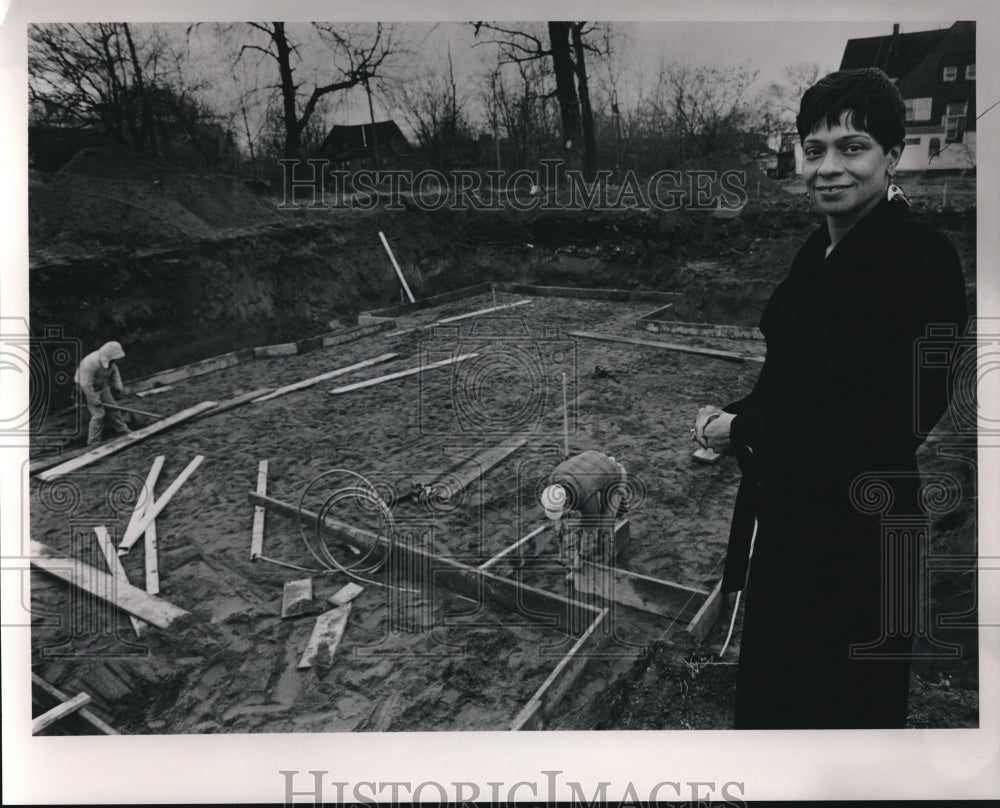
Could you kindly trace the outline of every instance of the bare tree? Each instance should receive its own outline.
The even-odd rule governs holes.
[[[600,49],[589,42],[586,37],[595,29],[585,22],[549,21],[545,35],[529,27],[512,28],[490,23],[480,22],[474,23],[476,38],[485,29],[493,38],[480,40],[499,46],[503,63],[521,63],[551,58],[555,80],[554,96],[558,99],[562,124],[564,149],[574,158],[570,162],[580,162],[587,176],[591,176],[597,168],[597,154],[585,56],[586,52],[601,53]]]
[[[240,26],[244,38],[237,55],[237,62],[250,53],[259,53],[272,63],[277,72],[277,82],[261,89],[276,89],[280,99],[280,115],[284,136],[283,155],[292,159],[302,154],[303,135],[316,113],[321,100],[328,96],[359,86],[368,88],[390,56],[394,53],[393,27],[378,23],[367,25],[335,26],[313,23],[311,28],[325,47],[322,54],[327,81],[313,83],[311,87],[303,90],[306,84],[296,74],[302,61],[302,51],[308,36],[295,37],[284,22],[250,22]],[[318,56],[318,48],[312,47]]]

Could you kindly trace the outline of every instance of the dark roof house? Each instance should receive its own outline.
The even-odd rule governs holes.
[[[374,166],[377,146],[378,161],[383,164],[410,153],[411,147],[396,122],[388,120],[358,125],[339,125],[333,126],[321,145],[321,152],[335,164],[351,164],[352,168],[362,166]]]
[[[975,168],[975,119],[976,55],[975,44],[976,22],[960,21],[945,29],[900,34],[898,23],[889,35],[848,40],[839,69],[850,69],[873,66],[881,68],[894,80],[904,99],[907,111],[906,146],[899,167],[904,170]]]

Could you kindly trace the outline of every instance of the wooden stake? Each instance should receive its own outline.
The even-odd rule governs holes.
[[[129,585],[126,572],[115,550],[112,540],[104,526],[97,526],[94,528],[99,547],[104,555],[110,571],[115,578],[118,585]],[[142,632],[148,627],[146,623],[133,615],[129,615],[130,622],[137,636],[141,636]]]
[[[174,415],[108,442],[79,456],[41,472],[37,475],[40,480],[47,481],[87,466],[149,437],[217,406],[217,402],[206,401],[178,413]],[[31,469],[32,474],[37,469],[51,465],[52,458],[44,458],[39,464]]]
[[[414,303],[415,299],[413,296],[407,283],[383,232],[379,230],[379,236],[405,291],[410,303]]]
[[[254,400],[254,403],[260,403],[286,394],[295,391],[307,388],[325,380],[349,373],[355,370],[397,358],[400,354],[391,352],[345,367],[341,368],[288,385],[280,387],[269,393]]]
[[[263,534],[265,518],[265,507],[255,505],[252,532],[252,538],[250,558],[255,561],[260,557],[262,552]],[[256,490],[259,495],[266,496],[267,478],[269,461],[265,459],[259,462],[257,484]]]
[[[40,732],[61,719],[81,709],[91,702],[90,694],[81,693],[76,696],[36,718],[32,722],[32,734],[36,735]]]
[[[463,361],[478,355],[477,353],[469,353],[458,357],[440,361],[380,377],[335,388],[327,392],[331,395],[335,395],[379,384],[388,381],[420,373],[427,370]]]
[[[142,518],[137,525],[130,525],[120,543],[118,550],[127,552],[169,502],[180,487],[194,472],[205,458],[199,454],[180,474],[159,499],[149,505],[146,509]]]
[[[167,628],[175,619],[189,615],[187,611],[129,584],[116,584],[114,577],[76,559],[58,555],[53,549],[36,541],[30,540],[31,564],[40,570],[81,589],[160,628]]]

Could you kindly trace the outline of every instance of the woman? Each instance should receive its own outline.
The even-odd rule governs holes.
[[[966,321],[965,288],[957,253],[945,237],[911,220],[906,199],[891,181],[904,146],[904,105],[898,90],[881,70],[872,68],[831,73],[804,93],[796,123],[803,149],[803,173],[811,206],[826,219],[800,249],[785,280],[775,290],[759,322],[767,342],[766,362],[750,395],[723,408],[702,407],[695,425],[696,438],[706,447],[735,454],[743,475],[735,506],[723,584],[724,592],[748,587],[738,673],[735,726],[739,728],[882,728],[905,727],[912,633],[895,631],[900,615],[884,615],[882,587],[917,586],[917,565],[898,552],[883,560],[883,516],[860,504],[857,483],[874,478],[885,479],[894,493],[893,514],[919,514],[916,450],[923,441],[913,423],[917,406],[935,422],[948,406],[947,390],[920,383],[914,371],[917,342],[928,337],[928,325],[950,326],[961,337]],[[916,538],[905,540],[915,552]]]

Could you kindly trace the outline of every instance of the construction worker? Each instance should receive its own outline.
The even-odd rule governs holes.
[[[106,410],[104,405],[117,405],[116,397],[121,397],[124,393],[123,385],[116,361],[126,357],[121,344],[115,341],[105,343],[101,348],[84,357],[75,373],[74,380],[80,388],[85,399],[90,415],[87,444],[92,445],[101,441]],[[118,410],[108,409],[111,426],[119,433],[128,435],[131,431]]]
[[[574,569],[579,567],[581,559],[589,558],[607,565],[622,552],[628,540],[627,531],[615,537],[615,520],[625,513],[627,472],[615,458],[594,450],[587,450],[560,463],[549,476],[547,487],[542,491],[540,499],[547,516],[557,522],[556,529],[563,555]]]

